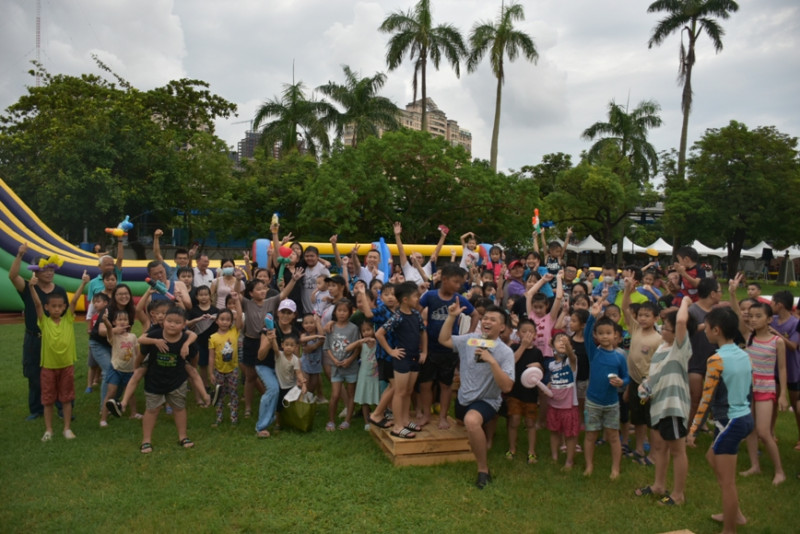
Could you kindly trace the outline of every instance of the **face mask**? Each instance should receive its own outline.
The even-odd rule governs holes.
[[[232,276],[234,273],[234,268],[232,267],[224,267],[226,268],[222,268],[222,275],[225,276]]]

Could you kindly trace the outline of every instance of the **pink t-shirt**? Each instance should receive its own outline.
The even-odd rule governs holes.
[[[539,349],[545,357],[553,357],[553,350],[551,344],[552,332],[554,325],[554,321],[551,315],[547,314],[542,317],[537,317],[531,312],[529,315],[529,319],[534,322],[536,329],[536,338],[534,342],[535,347]]]

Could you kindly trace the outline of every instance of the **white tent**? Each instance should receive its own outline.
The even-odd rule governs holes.
[[[786,252],[788,252],[790,259],[800,258],[800,246],[794,245],[786,249],[778,251],[774,251],[775,258],[781,258],[785,257]]]
[[[766,248],[772,249],[773,247],[762,240],[760,243],[749,249],[741,249],[741,257],[761,258],[763,253],[763,249]],[[777,253],[774,254],[777,256]]]
[[[606,249],[603,245],[592,236],[590,235],[578,244],[574,245],[570,244],[567,248],[572,251],[577,252],[602,252]]]
[[[713,249],[703,244],[697,240],[694,240],[690,246],[694,248],[697,252],[699,256],[716,256],[722,258],[727,256],[727,250],[724,248]]]
[[[650,249],[654,249],[660,254],[672,254],[673,247],[662,238],[658,238],[655,242],[651,244],[646,248]]]
[[[624,236],[623,241],[623,253],[646,253],[646,248],[634,244],[631,240]],[[612,246],[612,254],[617,254],[617,245]]]

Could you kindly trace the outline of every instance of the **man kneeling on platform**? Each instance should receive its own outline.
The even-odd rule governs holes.
[[[455,301],[448,309],[448,316],[439,334],[439,343],[448,348],[455,348],[459,355],[460,363],[460,384],[455,410],[456,418],[464,422],[472,451],[476,458],[478,473],[476,485],[481,490],[492,480],[489,472],[487,458],[487,437],[485,426],[495,418],[502,402],[502,393],[510,392],[514,383],[514,353],[499,337],[505,328],[510,328],[508,317],[502,309],[494,305],[487,308],[481,320],[482,334],[452,336],[452,327],[454,322],[464,309]]]

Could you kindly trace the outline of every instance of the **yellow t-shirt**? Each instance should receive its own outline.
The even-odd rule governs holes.
[[[635,320],[628,325],[631,338],[630,348],[628,354],[628,370],[631,380],[640,383],[647,377],[653,355],[662,342],[662,336],[656,331],[646,334],[642,331],[640,326]]]
[[[45,315],[38,319],[38,325],[42,334],[41,367],[49,369],[62,369],[73,365],[77,359],[76,343],[73,325],[74,317],[68,308],[60,319],[59,323],[54,322],[49,316]]]
[[[238,342],[239,334],[238,330],[235,326],[231,326],[231,328],[224,334],[217,332],[211,335],[209,339],[209,351],[214,351],[215,356],[214,365],[216,370],[221,373],[226,374],[234,371],[238,365]]]

